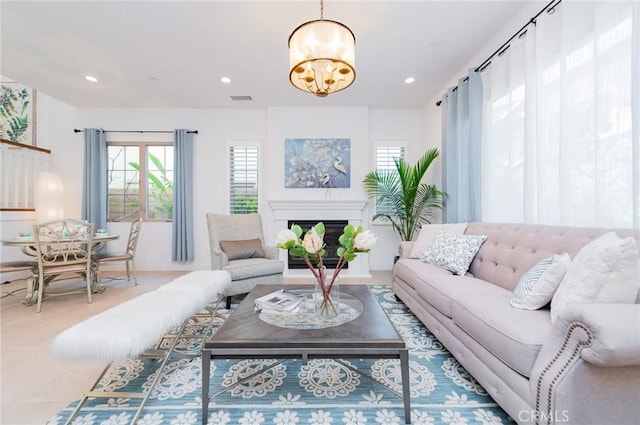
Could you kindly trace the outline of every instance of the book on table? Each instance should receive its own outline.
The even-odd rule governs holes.
[[[256,299],[255,304],[264,311],[271,310],[278,312],[290,312],[296,309],[304,300],[305,296],[294,291],[283,289],[281,289]]]

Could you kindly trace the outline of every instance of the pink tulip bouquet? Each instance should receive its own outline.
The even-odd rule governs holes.
[[[343,234],[338,238],[339,246],[337,253],[339,260],[331,277],[327,277],[326,268],[323,264],[323,260],[326,254],[324,241],[325,229],[323,222],[319,222],[302,236],[303,232],[301,226],[295,224],[289,229],[284,229],[277,234],[276,244],[279,248],[288,250],[291,255],[303,259],[313,274],[322,292],[322,301],[319,307],[319,314],[324,315],[335,315],[339,312],[331,297],[331,292],[338,276],[345,264],[355,259],[358,253],[368,253],[377,239],[371,231],[364,231],[361,226],[356,227],[350,224],[344,227]]]

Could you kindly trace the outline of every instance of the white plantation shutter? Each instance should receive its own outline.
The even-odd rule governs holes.
[[[230,214],[245,214],[258,212],[258,146],[229,146],[229,161],[230,203]]]
[[[376,168],[378,171],[387,170],[396,171],[395,158],[404,158],[405,152],[404,146],[383,146],[381,145],[376,147]],[[376,205],[376,214],[390,214],[391,212],[387,206],[383,205]]]

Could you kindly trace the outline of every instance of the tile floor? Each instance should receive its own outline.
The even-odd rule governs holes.
[[[94,294],[92,304],[87,303],[86,294],[77,294],[52,298],[43,303],[41,313],[35,313],[35,306],[25,306],[19,302],[24,295],[25,280],[20,280],[0,286],[0,291],[3,297],[0,302],[0,425],[43,425],[50,418],[89,389],[104,367],[105,363],[88,361],[74,362],[56,359],[50,355],[49,347],[54,337],[70,326],[140,294],[153,290],[185,272],[139,272],[137,287],[121,278],[104,283],[108,290],[101,294]],[[373,279],[358,279],[359,283],[391,284],[391,271],[373,271]],[[58,284],[77,288],[82,285],[81,280],[72,279]],[[292,283],[292,279],[286,279],[284,283]],[[347,285],[351,279],[343,279]],[[14,291],[13,295],[4,296]]]

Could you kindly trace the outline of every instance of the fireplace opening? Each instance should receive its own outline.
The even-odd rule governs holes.
[[[337,265],[339,258],[337,254],[337,250],[339,246],[338,239],[343,232],[344,227],[349,224],[347,220],[288,220],[288,229],[294,224],[299,225],[303,231],[303,236],[312,227],[319,222],[323,222],[325,229],[325,234],[324,239],[326,254],[323,260],[323,263],[327,269],[334,269]],[[288,254],[288,269],[307,269],[308,267],[303,259],[294,257]],[[348,261],[344,266],[346,270],[348,267]],[[312,262],[315,267],[317,265]]]

